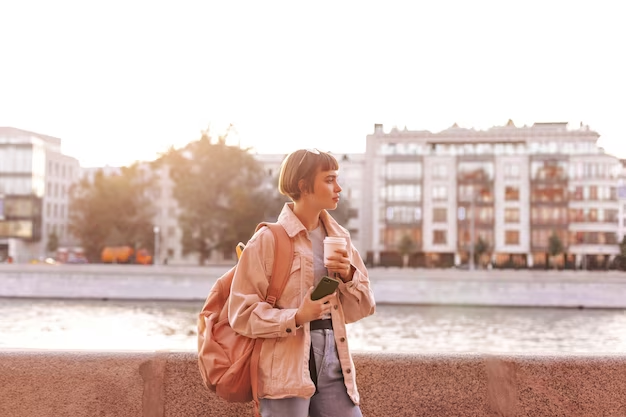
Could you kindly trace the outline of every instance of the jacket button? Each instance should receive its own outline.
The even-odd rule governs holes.
[[[287,328],[286,331],[287,333],[291,333],[292,331],[292,329],[291,328]]]
[[[340,342],[345,342],[345,337],[341,337],[340,340]]]
[[[352,373],[351,372],[351,369],[347,369],[346,372],[348,374]]]
[[[334,305],[334,309],[337,310],[338,309],[338,305]]]

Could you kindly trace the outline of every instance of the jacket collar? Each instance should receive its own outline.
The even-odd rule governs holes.
[[[278,218],[278,223],[283,226],[290,238],[292,238],[302,231],[306,231],[305,227],[293,212],[293,203],[285,203],[281,212]],[[326,230],[328,236],[343,237],[348,238],[349,234],[345,231],[325,209],[320,214],[320,218]]]

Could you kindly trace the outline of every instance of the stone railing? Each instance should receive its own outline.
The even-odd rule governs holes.
[[[355,358],[363,413],[366,417],[389,416],[469,417],[482,416],[564,416],[571,417],[626,416],[626,356],[510,356],[357,354]],[[101,352],[79,351],[0,351],[0,417],[176,417],[245,416],[252,415],[251,404],[228,404],[207,391],[202,384],[194,352]]]

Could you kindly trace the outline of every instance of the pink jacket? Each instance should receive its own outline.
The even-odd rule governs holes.
[[[294,257],[289,280],[281,297],[277,300],[275,309],[264,301],[274,260],[274,237],[267,228],[263,228],[251,238],[241,256],[233,280],[229,304],[229,322],[234,330],[250,338],[266,338],[260,353],[258,390],[259,398],[311,397],[316,391],[309,372],[310,332],[308,323],[297,329],[295,322],[295,314],[306,292],[314,283],[312,245],[305,228],[292,211],[292,204],[287,203],[282,209],[278,221],[294,241]],[[351,264],[356,269],[351,282],[339,284],[338,303],[330,310],[339,358],[343,371],[347,392],[355,404],[359,403],[354,364],[349,351],[345,325],[373,314],[375,310],[375,303],[365,266],[359,254],[352,245],[348,232],[335,221],[327,212],[323,211],[320,217],[329,236],[341,236],[347,238]]]

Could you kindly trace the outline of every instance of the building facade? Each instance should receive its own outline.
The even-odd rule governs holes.
[[[587,126],[572,128],[565,123],[536,123],[531,126],[517,127],[510,121],[505,125],[482,131],[455,126],[437,133],[393,129],[385,134],[382,125],[375,125],[374,133],[367,136],[363,193],[361,242],[369,265],[401,265],[401,242],[409,240],[413,243],[408,264],[415,266],[445,267],[476,262],[485,266],[508,267],[545,267],[549,265],[573,268],[606,268],[618,253],[620,207],[617,194],[618,181],[622,170],[619,159],[606,154],[596,144],[599,135]],[[559,242],[562,247],[560,256],[550,256]]]
[[[75,245],[76,241],[68,230],[69,206],[69,187],[79,178],[79,164],[77,160],[61,153],[61,139],[10,127],[0,127],[0,197],[2,210],[0,212],[0,260],[10,257],[17,262],[25,262],[42,259],[49,255],[47,248],[52,235],[55,235],[58,245]]]
[[[337,154],[343,201],[350,211],[346,225],[355,245],[369,265],[400,266],[408,259],[409,266],[444,267],[477,263],[482,266],[515,267],[608,268],[619,251],[619,244],[626,233],[626,165],[597,146],[598,134],[583,124],[574,128],[564,123],[537,123],[519,128],[510,121],[505,125],[482,131],[455,126],[438,133],[392,129],[386,133],[381,125],[375,125],[374,132],[366,137],[366,153]],[[59,247],[79,245],[68,231],[69,189],[79,177],[93,175],[96,169],[80,169],[77,159],[61,154],[61,139],[12,128],[0,128],[0,262],[10,255],[18,263],[49,256],[47,248],[52,235],[56,235]],[[167,166],[142,163],[147,175],[156,176],[154,232],[157,263],[197,264],[197,256],[183,256],[178,218],[180,213]],[[285,154],[255,154],[255,158],[262,164],[268,189],[275,187]],[[233,254],[216,253],[212,262],[231,262]],[[558,256],[550,256],[557,243],[562,247]],[[105,174],[117,173],[119,168],[105,167]]]

